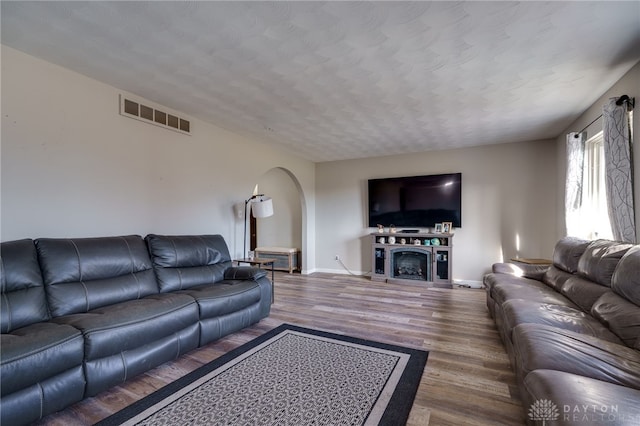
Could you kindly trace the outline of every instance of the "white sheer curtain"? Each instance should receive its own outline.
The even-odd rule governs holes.
[[[633,169],[631,153],[631,128],[627,102],[617,105],[618,98],[611,98],[603,110],[603,129],[607,198],[610,221],[614,239],[636,244],[633,190]]]
[[[567,235],[591,240],[599,238],[613,239],[608,212],[605,186],[605,166],[602,131],[595,135],[588,138],[586,133],[571,133],[567,135],[567,173],[565,197],[565,215]]]
[[[572,236],[581,236],[583,227],[581,221],[581,217],[580,212],[582,204],[583,184],[584,152],[585,145],[584,142],[585,135],[580,133],[573,132],[566,135],[567,166],[566,175],[565,204],[565,220],[567,235]]]
[[[608,207],[606,194],[605,173],[605,165],[603,141],[603,132],[599,131],[596,135],[589,137],[585,143],[582,208],[580,218],[583,226],[584,234],[583,238],[590,239],[596,239],[600,238],[613,239],[608,212]]]

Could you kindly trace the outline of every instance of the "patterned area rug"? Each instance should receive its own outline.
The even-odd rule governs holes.
[[[111,425],[325,425],[402,425],[406,423],[427,360],[428,352],[365,340],[285,324],[245,344],[98,423],[102,426]]]

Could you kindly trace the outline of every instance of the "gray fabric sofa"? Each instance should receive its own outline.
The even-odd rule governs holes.
[[[640,425],[640,247],[607,240],[586,241],[574,238],[563,238],[555,247],[552,265],[542,272],[539,268],[516,268],[512,265],[495,264],[492,272],[484,276],[488,310],[494,319],[516,375],[525,411],[525,420],[530,424],[563,425],[633,425]]]
[[[27,424],[76,402],[100,392],[207,343],[250,325],[269,315],[271,302],[271,284],[264,270],[251,267],[233,267],[225,240],[220,235],[176,236],[149,235],[145,238],[133,235],[97,238],[21,240],[1,243],[0,367],[1,387],[0,409],[2,425]]]

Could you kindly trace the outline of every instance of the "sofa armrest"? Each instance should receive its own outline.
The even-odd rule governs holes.
[[[495,273],[500,273],[533,279],[541,281],[544,274],[550,265],[546,264],[542,265],[528,264],[517,262],[519,263],[496,263],[492,265],[492,271]]]
[[[524,271],[518,266],[512,263],[506,263],[500,262],[502,263],[494,263],[492,266],[492,272],[497,273],[508,274],[518,276],[523,276]]]
[[[516,266],[520,268],[523,272],[523,277],[533,279],[540,281],[542,281],[544,275],[551,265],[549,264],[542,264],[538,265],[534,264],[517,264]]]
[[[256,280],[266,276],[267,272],[266,270],[255,267],[247,266],[228,267],[224,272],[224,280]]]

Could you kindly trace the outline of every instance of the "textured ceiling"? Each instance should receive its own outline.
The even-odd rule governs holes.
[[[640,2],[130,2],[2,2],[2,43],[224,128],[279,145],[300,156],[318,162],[555,137],[640,59]]]

